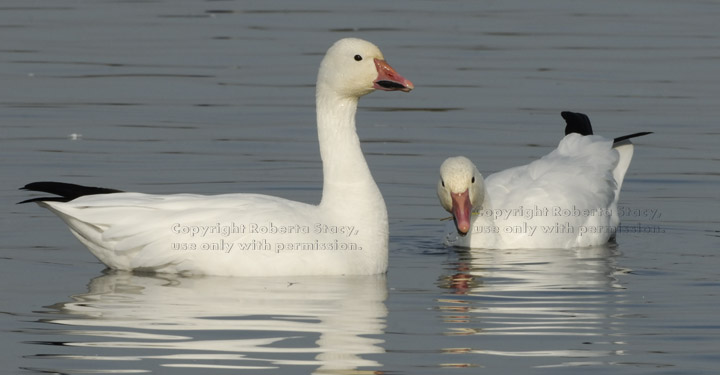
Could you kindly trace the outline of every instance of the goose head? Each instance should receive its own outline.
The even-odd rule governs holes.
[[[321,64],[318,76],[318,92],[329,89],[334,93],[342,97],[353,97],[357,98],[376,90],[408,92],[414,88],[412,82],[406,79],[399,74],[386,62],[380,49],[373,44],[364,40],[355,38],[346,38],[338,41],[329,48]]]
[[[466,235],[470,229],[471,215],[474,209],[482,206],[484,199],[485,193],[483,177],[472,162],[468,159],[462,156],[447,158],[440,167],[440,180],[438,181],[437,190],[438,197],[443,208],[452,214],[457,231],[461,235]]]

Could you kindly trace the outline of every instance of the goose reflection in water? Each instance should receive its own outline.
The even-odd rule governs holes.
[[[385,276],[262,278],[226,278],[218,277],[186,278],[169,275],[139,275],[122,272],[111,272],[90,281],[88,292],[73,296],[72,301],[57,303],[51,307],[64,316],[47,322],[69,327],[63,330],[50,330],[51,334],[71,335],[80,339],[69,342],[44,342],[54,347],[63,346],[62,354],[37,354],[38,358],[59,360],[58,367],[67,368],[71,359],[73,365],[91,366],[93,371],[123,372],[144,371],[160,368],[191,369],[201,368],[205,374],[214,369],[265,370],[271,373],[284,366],[307,366],[319,373],[352,372],[361,367],[377,368],[382,366],[375,361],[362,358],[364,354],[382,353],[381,340],[371,336],[382,334],[385,328],[387,287]],[[65,369],[50,369],[62,373]]]
[[[443,349],[449,353],[479,354],[469,365],[485,365],[495,357],[542,357],[537,367],[571,366],[599,364],[600,358],[622,355],[622,316],[625,292],[615,276],[626,271],[618,268],[615,260],[618,252],[613,244],[597,247],[570,249],[526,249],[500,250],[488,249],[456,250],[458,258],[446,275],[441,276],[438,285],[448,291],[438,302],[442,321],[448,325],[445,335],[459,339],[452,344],[463,346]],[[461,336],[469,336],[464,342]]]

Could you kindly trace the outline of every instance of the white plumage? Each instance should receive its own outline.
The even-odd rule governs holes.
[[[633,155],[633,145],[627,140],[617,142],[599,136],[570,133],[563,138],[555,150],[532,163],[498,172],[484,179],[473,163],[465,157],[448,158],[441,166],[437,191],[442,206],[453,215],[455,225],[447,229],[446,243],[453,246],[477,248],[567,248],[600,245],[614,239],[619,221],[617,205],[623,180]]]
[[[350,38],[338,41],[328,51],[321,64],[316,89],[318,132],[324,175],[323,197],[320,205],[312,205],[270,196],[251,194],[233,194],[206,196],[185,194],[167,195],[115,192],[106,195],[109,190],[57,183],[38,183],[26,185],[26,189],[44,191],[62,195],[66,198],[38,198],[30,199],[49,209],[65,221],[74,235],[102,262],[112,269],[237,276],[380,274],[387,270],[388,225],[386,207],[362,153],[355,126],[355,116],[358,98],[377,89],[410,91],[414,86],[390,67],[377,47],[363,40]],[[84,193],[64,192],[79,187]]]

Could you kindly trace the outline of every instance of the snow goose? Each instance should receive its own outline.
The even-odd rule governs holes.
[[[355,124],[358,98],[376,90],[409,92],[414,85],[399,74],[387,63],[378,47],[364,40],[348,38],[340,40],[330,47],[321,63],[316,83],[316,104],[318,135],[324,176],[322,198],[318,206],[259,194],[229,194],[209,196],[187,194],[152,195],[54,182],[37,182],[26,185],[23,189],[55,194],[60,196],[35,198],[23,202],[35,202],[56,214],[68,225],[72,233],[101,261],[110,268],[120,270],[232,276],[322,275],[379,274],[386,272],[388,253],[388,223],[386,206],[363,155]]]
[[[582,113],[562,112],[562,116],[566,121],[566,135],[554,151],[529,164],[512,168],[492,174],[485,179],[469,159],[461,156],[446,159],[441,166],[437,194],[443,208],[452,214],[454,225],[448,228],[445,239],[446,244],[459,247],[504,249],[513,248],[567,248],[599,245],[614,239],[619,222],[617,204],[624,177],[633,156],[633,146],[629,139],[650,133],[637,133],[613,139],[607,139],[593,134],[589,118]]]

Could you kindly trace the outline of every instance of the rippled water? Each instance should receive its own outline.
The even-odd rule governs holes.
[[[0,7],[0,73],[3,89],[0,96],[2,195],[6,208],[1,215],[1,361],[5,373],[228,373],[253,374],[360,373],[423,374],[527,373],[716,374],[720,347],[718,234],[720,78],[720,8],[708,1],[502,2],[352,2],[124,1],[84,2],[61,0],[51,2],[6,1]],[[387,202],[391,221],[390,270],[386,277],[318,278],[184,278],[107,272],[69,233],[61,221],[35,206],[13,204],[29,196],[16,188],[35,180],[58,180],[154,193],[262,192],[308,202],[319,201],[321,173],[314,121],[313,86],[319,60],[332,41],[347,36],[364,37],[381,46],[389,62],[417,86],[411,94],[376,93],[362,99],[357,120],[365,154]],[[589,249],[505,250],[454,250],[442,245],[445,212],[437,205],[434,189],[438,166],[447,155],[467,155],[484,174],[525,163],[550,151],[563,134],[562,109],[588,112],[597,133],[615,136],[644,130],[656,133],[639,140],[621,198],[623,229],[616,244]]]

